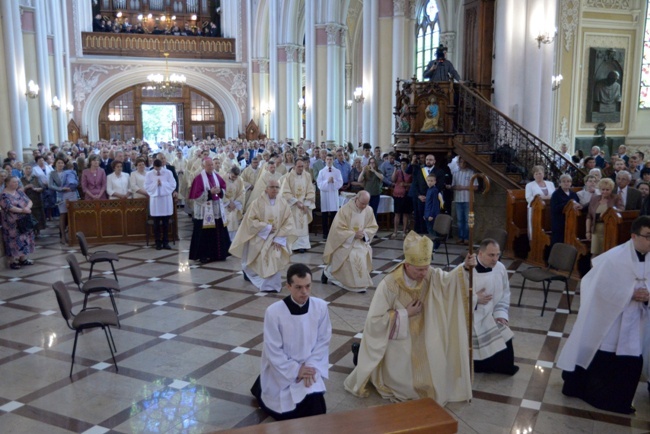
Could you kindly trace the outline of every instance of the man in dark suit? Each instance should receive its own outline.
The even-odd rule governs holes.
[[[164,153],[160,152],[156,155],[156,159],[159,159],[163,164],[163,165],[167,170],[171,171],[175,181],[176,181],[176,187],[174,192],[172,195],[174,199],[176,199],[178,195],[179,187],[179,179],[176,170],[174,166],[167,163],[166,157]]]
[[[107,148],[103,148],[100,152],[100,168],[102,168],[105,172],[107,176],[111,174],[113,170],[111,166],[113,159],[109,158],[109,151]]]
[[[414,230],[420,234],[427,234],[426,225],[424,221],[424,211],[427,191],[428,187],[426,182],[426,178],[429,173],[434,173],[436,176],[436,186],[440,191],[444,191],[445,185],[445,175],[444,171],[435,168],[435,156],[430,154],[425,157],[425,165],[422,166],[417,163],[417,158],[414,154],[411,164],[407,168],[406,173],[413,176],[409,194],[413,201],[414,217]]]
[[[618,172],[616,179],[617,189],[614,193],[620,195],[625,206],[625,210],[640,210],[642,206],[643,200],[641,192],[634,188],[629,186],[631,179],[631,175],[626,169]]]
[[[130,161],[126,161],[125,159],[124,152],[122,151],[117,151],[115,154],[115,160],[118,161],[122,162],[123,168],[122,170],[124,173],[131,174],[132,170],[132,166]]]

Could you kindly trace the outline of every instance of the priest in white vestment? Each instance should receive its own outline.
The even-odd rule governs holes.
[[[339,208],[339,190],[343,185],[343,179],[340,170],[333,166],[334,158],[332,154],[328,154],[325,159],[325,167],[318,172],[317,181],[317,185],[320,192],[320,209],[322,218],[323,238],[327,239],[335,215]]]
[[[252,191],[258,178],[262,171],[259,167],[259,161],[258,157],[253,157],[251,160],[251,164],[242,171],[241,178],[244,184],[245,194],[246,194],[244,206],[244,213],[247,208]]]
[[[243,182],[239,176],[240,172],[240,168],[233,165],[225,178],[226,188],[225,195],[223,199],[223,204],[225,212],[225,221],[231,241],[234,240],[243,216],[243,208],[245,200],[245,192]]]
[[[650,348],[644,345],[644,336],[647,332],[650,271],[650,216],[640,216],[631,224],[631,240],[592,259],[593,268],[582,278],[580,307],[577,319],[569,337],[558,359],[557,366],[564,371],[562,375],[564,382],[562,394],[579,398],[599,409],[630,415],[636,411],[632,404],[642,371],[643,360],[648,356]]]
[[[479,247],[477,258],[477,264],[473,272],[473,285],[474,289],[473,310],[474,317],[472,335],[474,372],[478,372],[514,375],[520,368],[514,364],[514,352],[512,343],[513,333],[509,327],[510,286],[506,268],[499,260],[501,253],[499,244],[493,239],[488,238],[482,241]]]
[[[378,286],[371,303],[365,325],[358,356],[358,364],[344,382],[345,390],[359,397],[369,396],[369,382],[383,398],[396,402],[429,397],[444,405],[448,402],[466,401],[472,398],[467,326],[468,268],[476,265],[475,255],[467,256],[465,263],[448,272],[430,267],[433,245],[431,240],[412,231],[404,241],[405,260],[396,267]]]
[[[250,281],[261,291],[272,291],[279,292],[281,288],[281,273],[289,265],[291,253],[290,247],[294,240],[293,221],[289,205],[279,194],[280,187],[278,180],[270,180],[264,194],[251,203],[238,230],[230,250],[231,255],[241,258],[242,268],[244,279]]]
[[[271,158],[260,170],[261,172],[257,179],[248,201],[248,204],[250,204],[258,198],[263,195],[268,185],[271,180],[279,181],[281,176],[275,169],[275,163]]]
[[[327,239],[323,255],[323,261],[326,266],[320,281],[325,284],[329,280],[336,285],[353,292],[364,292],[373,283],[370,274],[372,270],[372,248],[370,244],[378,229],[372,208],[368,206],[370,199],[370,194],[363,189],[351,200],[342,207],[336,215],[332,224],[332,229]]]
[[[311,249],[309,238],[309,223],[313,220],[312,211],[315,207],[315,190],[311,176],[305,169],[305,162],[299,159],[295,164],[293,170],[284,176],[282,182],[281,195],[291,207],[291,212],[293,217],[294,229],[296,239],[291,247],[293,251],[299,251],[299,253],[304,253],[306,249]]]
[[[145,176],[145,180],[144,187],[149,195],[149,214],[153,217],[154,225],[154,236],[157,250],[166,249],[171,249],[168,240],[168,232],[169,219],[173,214],[174,209],[173,194],[176,188],[176,182],[171,171],[167,170],[160,159],[156,159],[153,164],[153,170],[149,171]]]
[[[321,299],[310,296],[312,275],[309,267],[303,264],[294,264],[287,270],[287,285],[290,295],[276,302],[267,308],[264,319],[264,342],[261,361],[261,372],[251,391],[264,411],[277,420],[282,420],[323,414],[327,411],[323,394],[327,391],[323,380],[328,378],[329,360],[329,347],[332,331],[327,304]]]

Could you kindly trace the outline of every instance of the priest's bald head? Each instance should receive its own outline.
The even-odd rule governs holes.
[[[268,195],[269,199],[275,199],[277,196],[279,192],[280,188],[279,182],[276,180],[270,180],[265,190],[266,194]]]
[[[409,278],[419,282],[425,277],[429,269],[432,258],[433,246],[432,240],[425,236],[418,235],[415,231],[411,231],[404,240],[403,248],[405,257],[404,264],[404,268],[406,273]]]
[[[355,203],[355,206],[361,211],[363,211],[369,204],[370,199],[370,195],[367,191],[363,190],[362,190],[357,193],[357,194],[354,199]]]

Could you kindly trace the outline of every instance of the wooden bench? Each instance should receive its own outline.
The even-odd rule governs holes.
[[[631,232],[630,232],[632,223],[639,215],[639,210],[629,211],[617,211],[610,207],[602,216],[602,219],[604,223],[604,240],[603,249],[606,251],[616,246],[627,242],[631,237]]]
[[[525,257],[525,251],[528,245],[527,232],[527,202],[525,196],[525,190],[519,189],[517,190],[507,190],[506,199],[506,229],[508,236],[506,246],[506,251],[513,257]],[[518,247],[523,244],[524,248]]]
[[[532,215],[531,220],[531,235],[530,252],[528,257],[528,261],[534,264],[545,265],[545,254],[546,250],[550,244],[550,236],[548,235],[551,229],[550,204],[548,200],[544,200],[538,195],[531,204]]]
[[[437,433],[441,434],[456,433],[458,429],[458,422],[442,407],[431,398],[341,412],[271,423],[262,424],[218,432],[228,434],[276,434],[299,433],[366,434],[389,433],[413,433],[424,434]]]
[[[69,241],[71,246],[77,243],[75,234],[79,231],[83,232],[89,244],[99,244],[122,243],[145,241],[147,232],[147,221],[149,217],[149,199],[127,199],[123,200],[67,201]],[[174,206],[173,222],[170,227],[173,239],[177,239],[178,228],[176,206]]]

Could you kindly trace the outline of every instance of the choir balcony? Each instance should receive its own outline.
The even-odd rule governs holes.
[[[236,46],[234,38],[222,38],[187,36],[156,35],[148,34],[116,33],[82,32],[82,43],[84,55],[120,56],[131,57],[146,57],[159,58],[162,52],[169,53],[169,58],[223,60],[236,60]]]

